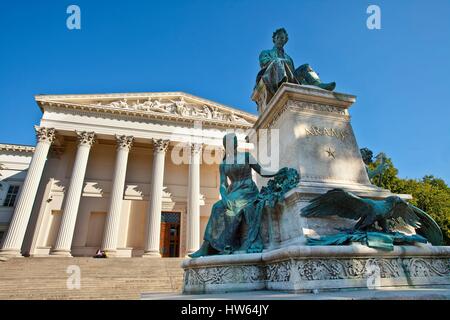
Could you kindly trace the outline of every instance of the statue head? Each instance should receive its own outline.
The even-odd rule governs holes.
[[[283,47],[288,41],[288,36],[287,31],[283,28],[279,28],[274,32],[272,37],[274,45],[278,48],[283,48]]]
[[[394,206],[400,204],[407,204],[404,200],[397,196],[390,196],[386,198],[385,197],[384,201],[392,206]]]
[[[361,150],[360,148],[360,152],[364,163],[367,165],[371,163],[372,163],[373,153],[370,149],[366,148],[362,148]]]

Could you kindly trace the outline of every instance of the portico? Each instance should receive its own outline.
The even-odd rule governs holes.
[[[218,166],[223,135],[228,130],[241,130],[237,135],[244,141],[245,131],[251,128],[256,119],[253,115],[184,93],[145,93],[139,94],[36,96],[36,101],[44,114],[36,130],[37,145],[1,248],[0,254],[16,256],[20,254],[62,256],[91,256],[99,249],[103,249],[111,256],[123,257],[132,256],[156,257],[167,256],[167,250],[174,256],[183,256],[198,249],[212,204],[218,200],[219,177]]]

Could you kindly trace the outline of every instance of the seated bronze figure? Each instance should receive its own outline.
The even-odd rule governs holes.
[[[336,82],[326,83],[322,83],[318,75],[309,64],[304,64],[295,70],[293,59],[282,49],[288,40],[288,35],[285,29],[283,28],[277,30],[273,33],[273,39],[274,45],[273,49],[262,51],[259,57],[259,61],[261,69],[257,76],[256,82],[257,86],[261,78],[270,96],[273,96],[283,82],[293,83],[303,85],[310,85],[331,91],[335,90]]]

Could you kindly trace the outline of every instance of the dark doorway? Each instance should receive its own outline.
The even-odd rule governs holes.
[[[163,212],[161,218],[161,227],[160,246],[160,250],[162,257],[179,257],[180,241],[180,213],[176,212]]]

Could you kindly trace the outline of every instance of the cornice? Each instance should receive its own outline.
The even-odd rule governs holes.
[[[350,117],[347,110],[356,100],[356,96],[334,92],[330,92],[325,90],[312,87],[287,83],[283,83],[277,92],[264,109],[255,123],[254,128],[269,128],[286,110],[300,111],[305,113],[318,114],[336,118],[343,119],[348,121]]]
[[[92,116],[92,115],[101,117],[101,115],[108,115],[112,118],[120,119],[124,118],[128,120],[137,119],[141,120],[145,119],[152,120],[160,120],[178,123],[194,123],[199,121],[206,125],[210,125],[214,127],[249,129],[253,128],[253,124],[244,124],[231,122],[220,120],[208,119],[185,116],[184,117],[168,114],[164,114],[150,111],[128,110],[117,108],[104,108],[96,106],[77,105],[73,104],[65,103],[46,102],[40,105],[42,110],[47,109],[58,112],[59,111],[63,112],[64,111],[81,115]]]
[[[257,117],[249,113],[216,103],[212,101],[181,92],[163,92],[161,93],[135,93],[101,94],[71,95],[37,95],[35,98],[42,111],[48,107],[76,110],[88,112],[104,113],[116,115],[119,117],[126,115],[140,118],[157,119],[181,122],[194,122],[199,121],[214,126],[240,128],[246,129],[251,128],[256,121]],[[179,102],[181,111],[154,111],[161,105],[173,109],[178,107]],[[183,113],[185,107],[193,111],[194,115],[184,114]],[[206,107],[206,114],[204,114],[201,109]],[[161,102],[162,98],[167,101]],[[184,101],[185,97],[189,102]],[[132,99],[134,102],[127,102]]]
[[[17,152],[32,153],[35,151],[35,147],[23,145],[7,144],[0,144],[0,151],[10,151]]]

